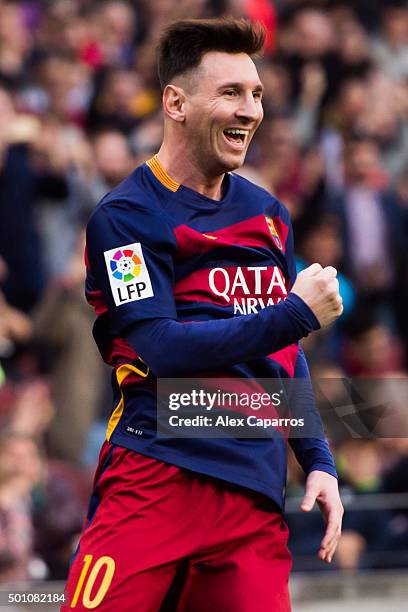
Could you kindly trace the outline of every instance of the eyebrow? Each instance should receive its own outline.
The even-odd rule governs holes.
[[[229,83],[225,83],[218,87],[218,90],[221,91],[221,90],[229,88],[234,89],[240,89],[245,85],[241,82],[227,82]],[[253,91],[259,91],[263,92],[265,87],[261,84],[263,83],[258,83],[253,89]]]

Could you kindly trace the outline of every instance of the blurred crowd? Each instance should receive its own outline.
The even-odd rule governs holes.
[[[315,379],[370,378],[371,406],[392,404],[393,420],[360,421],[356,435],[340,420],[334,427],[329,408],[350,405],[350,399],[340,382],[323,390],[317,397],[336,458],[346,502],[345,532],[333,567],[348,572],[363,567],[408,567],[408,503],[352,507],[359,495],[376,500],[408,493],[407,393],[408,339],[408,6],[400,0],[93,0],[0,0],[0,582],[32,578],[63,579],[84,518],[90,481],[110,408],[109,373],[99,357],[90,332],[94,314],[84,301],[84,225],[99,199],[138,165],[158,151],[162,136],[161,96],[155,66],[155,48],[161,30],[167,23],[182,17],[241,16],[264,23],[268,33],[264,56],[256,63],[265,88],[265,118],[251,146],[246,165],[238,172],[277,195],[289,209],[293,220],[298,270],[315,261],[338,268],[345,312],[329,331],[313,334],[304,344]],[[296,566],[316,553],[322,528],[320,517],[288,513]],[[301,491],[303,477],[291,457],[288,493],[294,495]]]

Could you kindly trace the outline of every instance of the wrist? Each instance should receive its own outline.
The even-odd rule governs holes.
[[[320,322],[318,320],[313,311],[300,296],[299,297],[296,293],[290,292],[284,303],[290,316],[296,319],[299,324],[304,328],[305,332],[302,336],[307,336],[308,334],[321,328]]]

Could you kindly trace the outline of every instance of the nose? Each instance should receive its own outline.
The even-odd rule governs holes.
[[[263,111],[262,104],[260,100],[256,100],[251,92],[250,92],[244,96],[241,96],[239,105],[236,110],[236,116],[241,119],[245,119],[249,122],[257,122],[261,120],[263,116]]]

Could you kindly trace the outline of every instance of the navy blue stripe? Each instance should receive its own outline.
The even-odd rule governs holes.
[[[110,449],[103,465],[101,471],[98,481],[96,484],[90,499],[89,506],[88,505],[87,523],[85,528],[87,528],[93,519],[101,500],[100,494],[98,488],[98,483],[103,474],[104,474],[112,462],[112,456],[114,448],[113,444]]]

